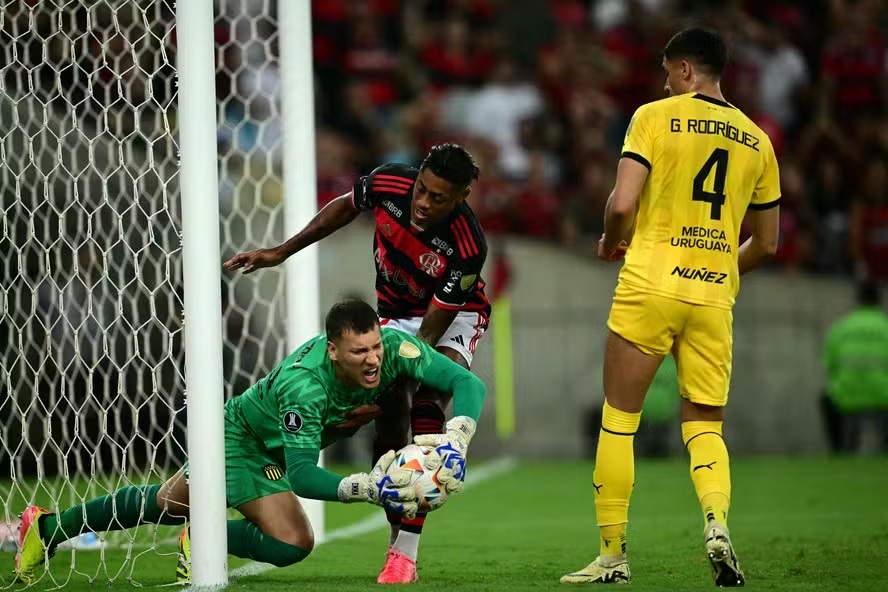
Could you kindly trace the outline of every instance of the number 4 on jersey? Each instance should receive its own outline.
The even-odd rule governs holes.
[[[697,174],[693,184],[693,201],[701,201],[711,204],[710,220],[720,220],[722,207],[727,199],[724,193],[728,161],[728,150],[721,148],[716,148]],[[715,166],[715,176],[711,191],[704,190],[704,185],[711,173]]]

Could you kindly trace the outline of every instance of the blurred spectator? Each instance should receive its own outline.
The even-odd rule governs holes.
[[[317,190],[318,206],[322,207],[335,198],[351,191],[359,176],[357,169],[352,164],[352,147],[346,138],[330,130],[322,129],[318,131],[316,145]]]
[[[822,91],[827,101],[834,106],[834,116],[839,120],[846,123],[863,114],[874,114],[884,107],[884,93],[886,69],[886,47],[884,37],[877,28],[878,20],[876,11],[881,7],[884,11],[884,4],[860,0],[853,2],[834,2],[834,20],[837,29],[823,48],[820,65],[823,86]]]
[[[391,106],[398,98],[398,91],[394,79],[396,60],[395,52],[388,44],[383,34],[381,22],[372,18],[364,18],[351,21],[351,34],[343,57],[344,73],[349,76],[365,83],[366,100],[377,106]]]
[[[849,267],[848,231],[849,223],[848,219],[849,199],[848,187],[842,183],[842,175],[839,163],[833,155],[823,154],[819,161],[813,163],[814,177],[809,187],[810,201],[814,215],[819,222],[819,228],[815,240],[816,248],[812,249],[813,264],[816,270],[827,272],[835,272]]]
[[[529,155],[529,172],[527,180],[517,198],[517,205],[519,220],[519,228],[524,235],[536,238],[554,240],[557,235],[562,207],[545,155],[537,150]]]
[[[850,229],[852,257],[859,277],[883,281],[888,280],[888,183],[888,167],[883,159],[872,160],[866,170],[863,186],[859,198],[852,203]]]
[[[777,122],[782,129],[793,128],[797,115],[797,103],[806,90],[809,79],[808,67],[799,48],[790,42],[785,28],[781,22],[772,22],[760,27],[751,27],[755,36],[752,43],[745,44],[744,49],[748,60],[758,67],[758,81],[752,88],[758,91],[758,103],[765,114]]]
[[[652,15],[645,8],[641,0],[627,0],[627,15],[623,22],[607,31],[604,36],[603,45],[612,60],[616,62],[619,74],[607,87],[608,94],[621,111],[626,124],[636,108],[650,100],[650,92],[660,78],[659,69],[663,44],[665,40]]]
[[[361,149],[355,153],[359,170],[364,171],[372,169],[380,162],[385,134],[384,116],[372,99],[370,83],[360,80],[353,80],[346,83],[342,91],[343,95],[341,107],[330,118],[332,126],[346,138]]]
[[[551,42],[557,33],[557,22],[553,13],[554,3],[549,0],[488,0],[488,3],[497,6],[494,22],[496,27],[502,34],[504,46],[508,48],[509,55],[514,59],[519,68],[526,68],[532,65],[535,61],[539,48]]]
[[[490,235],[507,234],[517,227],[516,187],[495,173],[496,169],[497,147],[490,142],[475,138],[468,143],[467,147],[474,156],[478,165],[482,172],[469,197],[469,203],[486,233]]]
[[[535,85],[521,80],[516,63],[509,59],[503,59],[496,66],[491,80],[479,90],[471,104],[469,111],[465,129],[467,133],[487,138],[497,144],[499,151],[499,168],[507,176],[518,179],[526,177],[530,168],[529,156],[520,143],[519,132],[521,121],[538,115],[542,109],[542,97]]]
[[[873,428],[879,433],[879,445],[882,452],[888,452],[888,316],[883,307],[878,286],[869,280],[858,286],[858,307],[836,322],[829,331],[824,347],[823,358],[828,380],[827,391],[821,399],[822,412],[830,448],[835,453],[852,453],[859,452],[863,430]]]
[[[494,57],[489,49],[478,44],[473,45],[468,25],[464,19],[453,18],[444,24],[441,39],[432,39],[422,50],[422,61],[427,68],[432,82],[439,87],[470,85],[476,85],[487,79],[494,65]]]
[[[600,156],[596,155],[587,158],[580,174],[580,180],[577,186],[570,191],[564,208],[561,226],[561,242],[566,245],[576,245],[585,237],[589,237],[593,246],[597,243],[598,238],[603,231],[604,209],[612,184],[608,172],[614,168],[611,163]]]
[[[807,266],[811,256],[811,236],[815,226],[814,216],[808,201],[808,197],[804,190],[804,176],[800,168],[794,163],[785,163],[781,171],[781,188],[782,196],[780,216],[780,243],[774,261],[793,269],[799,269]]]

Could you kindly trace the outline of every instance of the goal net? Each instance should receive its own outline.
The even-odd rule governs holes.
[[[0,4],[0,204],[4,213],[0,230],[0,347],[0,541],[10,569],[17,516],[29,502],[59,510],[125,486],[158,483],[177,470],[185,457],[185,398],[182,318],[183,298],[181,223],[178,182],[176,45],[175,8],[173,0],[8,0]],[[218,147],[207,146],[207,159],[218,148],[222,255],[281,240],[280,119],[278,113],[277,32],[271,0],[217,1],[216,16]],[[276,363],[284,353],[283,300],[282,271],[270,270],[257,279],[222,275],[225,397],[240,393]],[[175,566],[175,528],[142,526],[139,530],[75,538],[56,556],[41,582],[62,586],[74,579],[171,581]],[[1,575],[0,588],[13,585],[8,575]]]

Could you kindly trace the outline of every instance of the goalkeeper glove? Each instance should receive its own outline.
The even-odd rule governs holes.
[[[440,459],[441,467],[438,471],[438,479],[449,493],[457,493],[463,489],[466,471],[466,464],[465,457],[468,446],[476,430],[476,422],[468,416],[459,416],[451,419],[445,426],[446,430],[444,434],[428,434],[414,437],[414,443],[421,446],[433,447],[435,453]],[[433,469],[431,465],[435,464],[434,455],[430,455],[425,464],[427,469]]]
[[[393,451],[389,451],[381,457],[369,474],[365,473],[359,473],[348,476],[341,481],[338,488],[338,497],[341,502],[348,503],[362,501],[385,507],[388,510],[399,513],[409,519],[415,517],[418,507],[415,497],[415,492],[411,489],[404,489],[410,482],[411,472],[404,470],[395,471],[390,474],[385,473],[397,454]]]

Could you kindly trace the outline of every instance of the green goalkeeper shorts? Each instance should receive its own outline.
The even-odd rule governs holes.
[[[292,490],[282,463],[271,456],[246,428],[235,405],[226,404],[224,408],[224,446],[226,470],[226,498],[228,507],[235,508],[245,503],[264,496]],[[185,469],[187,475],[188,470],[186,462]]]

